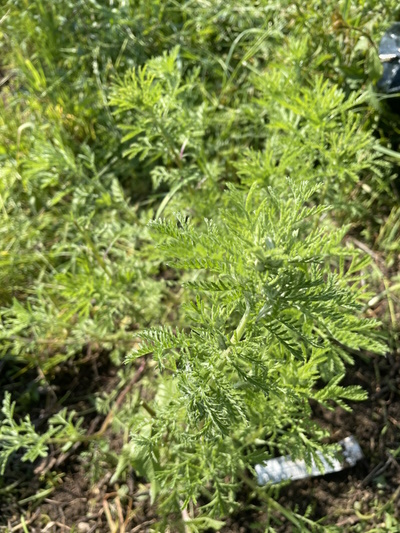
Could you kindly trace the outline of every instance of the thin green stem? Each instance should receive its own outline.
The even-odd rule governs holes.
[[[302,517],[290,510],[281,505],[264,491],[266,490],[259,486],[243,472],[240,476],[241,480],[250,488],[255,492],[256,492],[258,497],[263,500],[268,504],[268,507],[273,509],[281,514],[289,521],[295,526],[303,533],[313,533],[310,529],[306,528],[305,523],[314,527],[319,527],[316,523],[304,517]]]
[[[246,326],[248,322],[251,310],[250,305],[247,299],[246,300],[246,309],[239,323],[239,324],[230,339],[232,344],[237,344],[241,339],[242,338],[246,328]]]

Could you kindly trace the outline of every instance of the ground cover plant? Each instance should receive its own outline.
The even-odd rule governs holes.
[[[6,0],[1,3],[0,198],[1,323],[0,527],[7,531],[293,531],[398,531],[399,430],[398,273],[400,208],[398,192],[399,120],[374,88],[381,72],[376,46],[385,29],[400,16],[397,1],[327,2],[222,2],[130,1]],[[360,438],[367,460],[352,474],[275,489],[256,486],[253,465],[267,458],[287,453],[310,460],[319,449],[334,454],[336,441],[352,432]]]

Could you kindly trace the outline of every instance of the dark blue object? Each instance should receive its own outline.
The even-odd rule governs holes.
[[[399,22],[392,25],[382,38],[379,48],[379,57],[383,65],[383,74],[377,84],[378,90],[387,94],[400,93],[400,22]]]

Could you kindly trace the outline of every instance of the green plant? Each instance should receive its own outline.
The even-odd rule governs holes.
[[[8,459],[11,455],[21,449],[25,450],[20,460],[33,462],[39,457],[45,457],[48,453],[48,445],[56,435],[60,442],[64,441],[64,452],[72,446],[73,442],[82,438],[84,432],[80,428],[83,420],[82,418],[73,423],[75,413],[71,412],[67,415],[66,408],[49,419],[49,428],[44,434],[38,434],[31,422],[29,414],[17,424],[14,417],[15,402],[11,403],[11,395],[6,393],[1,411],[3,415],[1,430],[0,469],[0,474],[3,476]]]
[[[313,527],[309,519],[286,511],[269,495],[257,488],[245,470],[267,457],[286,452],[312,457],[325,434],[310,420],[309,399],[332,406],[363,397],[362,392],[339,383],[352,359],[366,349],[383,349],[372,333],[377,324],[362,319],[377,302],[388,301],[386,328],[396,330],[398,202],[394,186],[397,128],[393,115],[384,115],[382,97],[371,90],[381,71],[376,45],[390,19],[400,15],[397,0],[338,1],[322,5],[319,0],[241,2],[154,0],[5,0],[0,22],[2,60],[0,112],[0,382],[17,403],[13,409],[7,392],[0,432],[3,467],[10,454],[30,459],[46,454],[50,444],[60,451],[74,443],[85,443],[90,473],[97,481],[105,468],[114,484],[124,480],[132,464],[138,475],[151,480],[153,497],[159,497],[163,519],[181,528],[221,527],[214,515],[225,515],[237,506],[238,487],[244,484],[266,502],[269,511],[286,516],[296,528]],[[105,359],[118,373],[119,385],[109,395],[98,389],[86,400],[108,422],[92,435],[86,435],[87,420],[74,430],[76,406],[64,391],[58,399],[64,423],[41,411],[43,394],[59,395],[55,382],[69,383],[71,368],[79,377],[86,361],[95,368]],[[119,368],[127,354],[133,359],[154,350],[140,386],[121,397],[135,367]],[[385,284],[374,299],[375,281],[363,256],[340,242],[343,238],[372,255],[384,253],[388,270],[374,267]],[[104,437],[106,429],[124,437],[120,455]],[[140,330],[144,346],[134,352]]]
[[[344,361],[351,362],[349,352],[367,349],[382,353],[386,347],[374,336],[375,323],[359,317],[361,295],[359,271],[365,264],[354,252],[339,245],[347,228],[335,232],[323,226],[316,230],[313,223],[327,209],[323,206],[306,206],[316,189],[287,182],[288,192],[286,199],[278,198],[271,189],[260,189],[255,183],[248,192],[232,188],[223,197],[225,205],[215,220],[206,220],[204,227],[198,228],[178,215],[175,220],[152,222],[151,227],[159,241],[159,248],[173,267],[198,272],[185,286],[195,297],[184,308],[184,328],[173,330],[169,327],[141,331],[142,346],[128,356],[129,360],[151,353],[163,375],[158,394],[134,432],[131,451],[134,466],[152,481],[153,495],[159,495],[165,512],[178,512],[203,497],[202,511],[207,516],[224,516],[237,506],[235,493],[254,463],[277,453],[317,460],[316,450],[334,451],[334,447],[322,446],[321,440],[326,434],[313,420],[309,401],[314,400],[330,408],[336,403],[347,409],[347,401],[363,400],[366,396],[359,387],[343,387]]]

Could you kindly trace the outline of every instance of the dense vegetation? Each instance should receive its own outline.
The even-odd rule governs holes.
[[[33,487],[13,513],[24,524],[38,508],[36,528],[50,523],[40,505],[59,486],[66,455],[84,467],[91,489],[105,476],[115,491],[115,506],[102,502],[109,529],[124,531],[133,520],[131,477],[142,508],[151,505],[149,531],[217,531],[255,495],[266,516],[258,531],[342,530],[331,521],[319,526],[311,510],[304,514],[280,504],[277,491],[255,486],[253,465],[270,457],[287,453],[310,461],[318,450],[336,454],[335,440],[313,414],[316,403],[331,411],[367,398],[360,385],[345,379],[346,370],[361,363],[376,370],[388,354],[397,365],[399,276],[398,272],[400,213],[397,170],[400,121],[374,87],[382,72],[376,45],[390,22],[400,17],[397,0],[241,2],[153,0],[3,0],[1,16],[0,185],[0,313],[0,366],[3,403],[0,448],[0,498],[17,502],[21,461],[42,465],[28,478]],[[375,516],[358,520],[352,531],[398,531],[392,495],[376,502]],[[84,381],[90,371],[99,383],[77,399],[67,385],[76,379]],[[395,463],[400,444],[399,437],[389,452]],[[391,382],[391,398],[398,402],[399,386]],[[48,467],[39,462],[49,455],[55,460]],[[384,519],[394,529],[376,529]],[[113,376],[108,386],[98,374]]]

